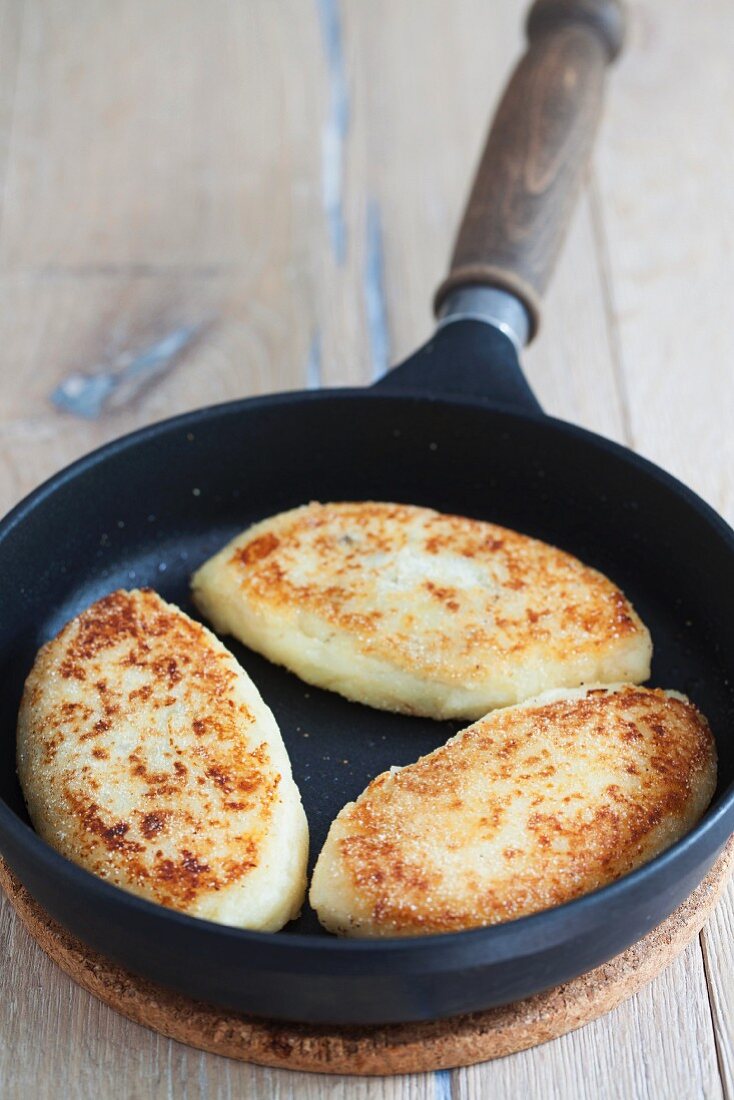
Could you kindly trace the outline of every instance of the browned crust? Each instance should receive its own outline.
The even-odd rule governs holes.
[[[358,636],[361,652],[412,670],[420,664],[425,674],[483,677],[487,672],[478,655],[516,656],[541,644],[546,656],[559,656],[573,639],[593,651],[646,632],[625,595],[606,577],[559,549],[494,524],[408,505],[372,502],[326,504],[315,503],[273,520],[275,529],[261,532],[259,525],[251,539],[237,545],[228,563],[237,571],[243,595],[265,614],[293,614],[308,611],[334,628]],[[434,556],[448,551],[484,569],[494,582],[484,597],[426,579],[420,587],[438,614],[437,625],[421,626],[422,653],[416,657],[415,624],[407,613],[399,625],[387,624],[380,608],[363,606],[362,596],[376,566],[369,564],[375,554],[393,554],[408,542],[411,524],[417,520],[424,524],[419,542],[421,551]],[[501,596],[531,591],[537,606],[523,607],[520,616],[503,607]],[[317,579],[306,582],[297,579],[299,563],[314,554],[318,561]],[[462,643],[457,649],[453,617],[462,616]]]
[[[590,690],[585,696],[495,711],[434,752],[402,770],[377,777],[356,802],[343,809],[334,827],[336,840],[328,855],[338,865],[354,901],[354,916],[337,927],[338,918],[324,912],[326,926],[350,934],[404,935],[452,931],[509,920],[565,902],[611,881],[649,859],[689,829],[704,810],[714,792],[716,768],[715,743],[705,718],[687,701],[660,691],[627,685],[615,690]],[[515,827],[521,843],[487,850],[508,823]],[[588,781],[604,774],[604,788],[594,792]],[[321,892],[312,902],[324,905]]]
[[[199,900],[245,879],[259,863],[262,839],[279,796],[280,775],[271,766],[267,744],[258,740],[254,715],[231,689],[240,674],[235,661],[208,631],[148,589],[131,592],[118,591],[104,597],[66,625],[57,638],[43,647],[27,680],[19,717],[19,770],[33,821],[39,833],[59,850],[94,873],[167,906],[193,910]],[[125,785],[137,794],[137,805],[123,817],[110,810],[110,785]],[[256,814],[257,830],[242,829],[240,812]],[[191,726],[183,735],[176,723],[182,710]],[[59,770],[57,758],[63,745],[65,763]],[[83,700],[71,697],[83,689]]]

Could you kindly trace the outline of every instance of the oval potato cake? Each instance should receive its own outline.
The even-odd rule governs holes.
[[[496,525],[407,505],[364,502],[309,505],[266,519],[238,536],[197,571],[191,583],[196,604],[219,633],[228,633],[271,660],[285,666],[307,682],[377,708],[436,718],[476,719],[494,708],[514,704],[548,689],[600,682],[641,682],[650,675],[651,637],[624,594],[604,575],[550,545]]]
[[[656,856],[687,832],[703,813],[716,785],[716,748],[706,720],[683,695],[628,685],[550,692],[517,706],[494,711],[412,765],[380,774],[334,821],[313,873],[309,899],[326,929],[345,936],[374,937],[451,932],[507,921],[555,906],[607,884]]]
[[[109,882],[155,902],[206,919],[243,928],[275,931],[298,914],[305,895],[308,830],[299,794],[275,719],[246,673],[214,635],[150,590],[114,591],[69,622],[58,635],[41,649],[26,683],[19,716],[17,746],[18,773],[33,824],[40,836],[64,855]]]

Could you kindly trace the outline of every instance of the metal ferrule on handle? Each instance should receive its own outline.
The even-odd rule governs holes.
[[[500,288],[480,285],[462,287],[453,291],[444,298],[439,308],[437,331],[454,322],[466,320],[476,320],[490,325],[499,330],[511,340],[519,352],[528,341],[530,330],[530,320],[526,308],[518,297]]]

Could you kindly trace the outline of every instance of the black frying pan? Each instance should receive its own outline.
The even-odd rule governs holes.
[[[452,273],[438,294],[442,323],[431,342],[372,389],[278,395],[209,408],[153,426],[106,446],[56,476],[20,504],[0,525],[0,566],[4,583],[0,633],[2,749],[0,848],[7,862],[45,909],[82,940],[137,973],[198,998],[258,1015],[318,1022],[385,1022],[435,1018],[509,1002],[570,978],[612,957],[668,915],[702,879],[734,827],[734,755],[730,736],[734,715],[734,534],[710,508],[674,479],[620,446],[542,414],[520,372],[515,345],[537,318],[536,294],[546,281],[591,139],[606,63],[620,42],[619,8],[608,0],[538,0],[529,20],[530,45],[500,108],[459,239]],[[192,614],[187,585],[191,571],[230,537],[257,519],[315,498],[325,500],[381,499],[417,503],[498,522],[561,546],[614,578],[634,601],[655,639],[653,683],[687,691],[712,721],[720,756],[720,783],[714,802],[698,827],[664,854],[612,885],[558,908],[492,928],[408,940],[340,941],[320,931],[311,911],[278,935],[243,932],[186,917],[126,894],[76,867],[38,839],[29,826],[14,768],[15,722],[22,686],[39,646],[86,605],[117,586],[151,585]],[[315,857],[338,810],[388,765],[408,763],[444,742],[457,726],[381,713],[323,693],[233,644],[280,723],[308,814]]]

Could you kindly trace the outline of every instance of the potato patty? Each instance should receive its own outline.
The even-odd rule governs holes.
[[[651,644],[649,633],[622,592],[608,578],[559,549],[496,525],[407,505],[364,502],[310,505],[266,519],[237,537],[198,570],[192,581],[194,600],[218,632],[228,633],[308,682],[378,708],[437,718],[478,718],[493,708],[514,704],[548,689],[600,682],[640,682],[649,676]]]
[[[221,643],[208,630],[149,590],[114,591],[72,620],[40,651],[26,683],[19,716],[17,750],[19,777],[33,824],[41,837],[73,861],[111,883],[163,905],[221,923],[251,929],[276,930],[298,913],[305,895],[308,830],[300,798],[276,722],[251,680]]]
[[[506,921],[566,902],[610,882],[654,857],[686,833],[705,811],[716,785],[716,748],[706,720],[686,698],[677,694],[627,685],[550,692],[520,705],[495,711],[414,764],[380,774],[333,822],[313,875],[309,898],[322,923],[331,931],[353,937],[401,936],[461,930]]]

